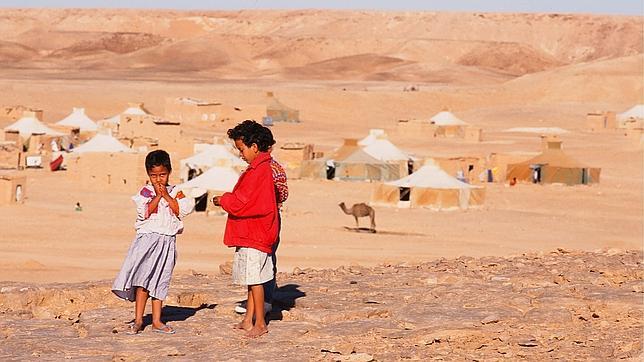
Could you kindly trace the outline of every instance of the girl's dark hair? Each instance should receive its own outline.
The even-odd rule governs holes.
[[[168,171],[172,170],[171,162],[169,154],[163,150],[154,150],[147,154],[145,162],[146,171],[150,171],[153,167],[162,166],[166,167]]]
[[[260,152],[267,152],[275,143],[271,130],[252,120],[246,120],[229,130],[227,132],[228,137],[233,140],[240,140],[248,147],[252,146],[253,143],[257,145]]]

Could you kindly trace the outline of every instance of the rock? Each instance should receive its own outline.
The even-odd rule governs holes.
[[[481,324],[485,324],[498,323],[500,319],[499,318],[497,315],[490,315],[481,320]]]
[[[292,272],[292,275],[301,275],[305,274],[305,271],[304,271],[298,267],[295,267]]]
[[[219,267],[220,274],[225,275],[232,275],[232,262],[230,261],[223,264],[220,264]]]
[[[425,284],[432,286],[438,284],[438,278],[433,276],[434,277],[429,277],[426,279],[425,280]]]
[[[366,353],[354,353],[349,355],[345,356],[344,355],[338,358],[339,361],[360,362],[370,362],[374,360],[373,356],[370,355]]]
[[[533,337],[524,337],[517,340],[517,344],[522,347],[535,347],[539,346],[539,344],[535,338]]]

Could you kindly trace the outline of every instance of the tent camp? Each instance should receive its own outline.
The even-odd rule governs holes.
[[[528,160],[518,163],[507,165],[506,179],[511,180],[515,178],[519,181],[537,183],[543,184],[558,183],[569,185],[599,183],[601,169],[589,167],[566,155],[561,148],[562,142],[555,137],[544,138],[544,149],[542,153]]]
[[[272,92],[268,92],[267,95],[269,99],[266,109],[266,115],[271,118],[273,122],[300,122],[299,111],[295,109],[289,107],[285,105],[275,98]]]
[[[131,153],[136,152],[123,144],[111,135],[100,134],[96,134],[94,137],[85,143],[71,150],[72,153],[78,154],[91,152],[98,153],[102,152],[105,153],[117,153],[122,152]]]
[[[96,132],[99,126],[91,119],[86,115],[84,108],[78,108],[74,107],[72,111],[68,116],[61,120],[56,123],[56,125],[77,128],[79,128],[81,132]]]
[[[205,171],[214,166],[228,166],[239,169],[246,167],[246,163],[232,152],[229,146],[221,144],[211,144],[213,145],[208,145],[200,152],[188,158],[180,160],[180,178],[185,181],[190,180],[192,175]]]
[[[409,207],[413,208],[422,207],[437,210],[464,209],[482,205],[485,197],[485,188],[478,186],[474,186],[460,181],[449,175],[430,160],[422,167],[410,175],[395,181],[377,184],[372,193],[371,200],[371,205],[399,207]]]
[[[63,136],[64,134],[60,132],[54,130],[49,127],[35,117],[36,116],[31,114],[27,114],[12,124],[4,128],[4,132],[17,132],[24,139],[28,138],[32,135],[40,135],[59,136]]]
[[[215,166],[210,168],[202,174],[178,186],[187,196],[197,199],[196,208],[197,211],[204,211],[209,210],[214,207],[209,201],[212,196],[232,191],[240,176],[239,172],[230,167],[222,166]]]
[[[617,126],[620,128],[644,128],[644,104],[640,104],[635,106],[624,112],[617,114],[616,118],[617,120]]]

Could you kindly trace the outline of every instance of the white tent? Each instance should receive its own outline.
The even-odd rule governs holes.
[[[428,162],[418,170],[410,175],[395,181],[387,182],[386,184],[399,187],[418,187],[440,189],[463,189],[476,187],[461,181],[451,176],[437,165],[432,162]]]
[[[381,129],[371,129],[368,136],[357,142],[368,155],[380,161],[388,162],[403,161],[407,161],[410,157],[409,155],[399,149],[391,142],[387,138],[385,131]]]
[[[115,138],[110,135],[100,134],[96,134],[94,137],[85,143],[71,150],[71,152],[81,154],[79,153],[94,152],[116,153],[119,152],[135,152],[135,151],[127,147]]]
[[[19,132],[20,136],[24,138],[28,138],[33,134],[43,134],[53,136],[63,136],[64,134],[60,132],[54,130],[50,128],[36,118],[32,116],[26,116],[21,118],[14,123],[4,128],[5,131],[10,131]]]
[[[239,178],[239,173],[230,167],[224,167],[216,166],[209,169],[204,173],[178,186],[182,190],[190,197],[195,198],[199,197],[209,191],[228,192],[232,191]]]
[[[386,139],[381,138],[377,138],[368,145],[363,148],[365,152],[376,159],[386,162],[405,161],[409,160],[410,156],[396,147],[393,143]]]
[[[105,119],[107,122],[115,124],[119,124],[121,115],[145,115],[150,113],[143,109],[142,104],[139,105],[130,105],[127,109],[120,113],[111,117]]]
[[[57,125],[75,127],[79,128],[81,132],[93,132],[97,131],[98,127],[96,123],[86,115],[84,108],[78,108],[74,107],[72,111],[68,116],[56,123]]]
[[[459,208],[463,209],[483,204],[485,193],[485,188],[464,183],[449,175],[433,162],[429,162],[412,174],[401,179],[376,185],[371,198],[371,203],[375,205],[402,207],[424,207],[442,210]],[[405,200],[403,196],[403,192],[407,195]]]
[[[386,134],[384,130],[382,129],[370,129],[368,136],[367,136],[359,141],[358,140],[358,145],[363,146],[367,146],[374,142],[376,139],[381,138],[386,138]]]
[[[438,126],[465,126],[469,124],[467,123],[457,117],[449,111],[441,111],[429,119],[432,123]]]
[[[644,104],[639,104],[641,105],[636,105],[628,110],[624,112],[617,114],[616,116],[618,127],[624,127],[626,122],[630,120],[633,120],[638,123],[644,123]]]
[[[220,144],[213,144],[207,146],[200,152],[188,158],[180,160],[180,177],[184,180],[188,180],[188,173],[191,168],[197,170],[199,169],[206,170],[212,167],[217,166],[244,167],[246,163],[230,151],[228,146]]]
[[[219,160],[224,160],[229,161],[231,166],[244,166],[245,162],[229,151],[227,146],[219,144],[212,144],[214,145],[209,145],[202,151],[188,158],[180,160],[180,163],[191,168],[208,167],[216,166]]]

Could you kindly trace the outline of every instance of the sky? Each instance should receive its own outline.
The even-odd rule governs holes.
[[[558,13],[583,13],[637,15],[644,16],[644,0],[302,0],[298,1],[294,0],[110,0],[106,1],[92,0],[0,0],[0,7],[62,7],[85,8],[150,8],[222,10],[251,9],[292,9],[311,8],[334,9],[353,9],[433,11],[499,12],[535,12]]]

